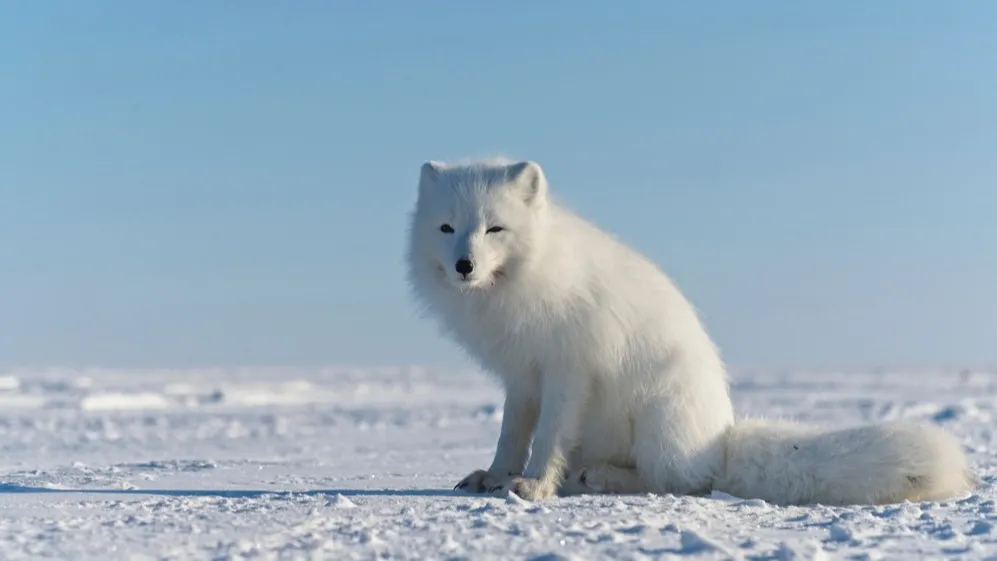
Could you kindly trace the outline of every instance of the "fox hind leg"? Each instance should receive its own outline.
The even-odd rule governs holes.
[[[597,494],[639,494],[651,492],[650,487],[645,484],[636,468],[618,466],[606,463],[601,463],[573,470],[568,474],[560,489],[560,495]]]

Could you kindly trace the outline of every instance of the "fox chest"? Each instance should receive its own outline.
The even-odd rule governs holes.
[[[590,322],[582,318],[567,318],[549,314],[509,313],[503,310],[481,310],[477,313],[468,314],[455,334],[463,346],[482,361],[487,367],[503,372],[516,371],[520,372],[593,366],[598,363],[605,350],[599,347],[607,342],[594,340]]]

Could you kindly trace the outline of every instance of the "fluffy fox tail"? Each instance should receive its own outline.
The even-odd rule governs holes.
[[[967,458],[955,438],[940,428],[905,422],[895,422],[838,430],[824,430],[796,423],[750,420],[734,423],[727,435],[725,472],[713,488],[741,498],[758,498],[774,504],[817,504],[832,505],[896,503],[906,501],[929,501],[946,499],[969,492],[977,483],[968,466]]]

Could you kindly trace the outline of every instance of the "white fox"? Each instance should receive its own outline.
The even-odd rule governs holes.
[[[702,494],[715,490],[743,498],[759,498],[775,504],[861,504],[944,499],[970,491],[976,483],[958,441],[937,427],[897,422],[832,431],[789,422],[735,421],[724,363],[693,308],[668,277],[650,261],[550,199],[545,174],[536,162],[493,159],[452,164],[428,162],[422,166],[408,249],[409,282],[417,299],[451,337],[501,380],[506,394],[500,437],[491,467],[470,474],[456,486],[474,493],[511,491],[529,500],[581,493],[646,493]]]

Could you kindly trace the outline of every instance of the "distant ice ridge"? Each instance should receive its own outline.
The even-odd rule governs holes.
[[[127,411],[159,411],[199,407],[233,408],[252,407],[291,407],[321,404],[354,406],[364,404],[411,403],[418,400],[460,402],[477,397],[484,402],[493,402],[495,391],[486,386],[476,393],[458,390],[459,384],[446,384],[458,377],[474,379],[476,372],[438,372],[414,366],[362,369],[351,367],[335,367],[308,369],[282,368],[140,369],[57,369],[9,371],[0,375],[0,405],[16,408],[74,408],[96,412]]]

